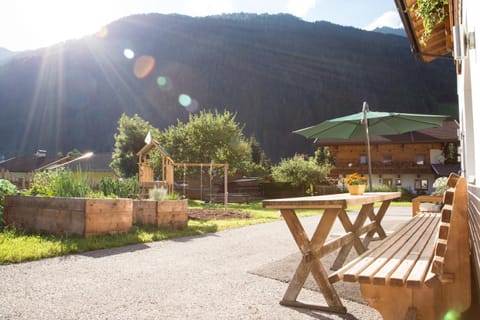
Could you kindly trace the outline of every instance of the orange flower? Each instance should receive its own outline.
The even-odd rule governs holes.
[[[358,173],[354,173],[350,175],[344,180],[345,184],[352,185],[359,185],[366,184],[366,177],[362,176],[361,177]]]

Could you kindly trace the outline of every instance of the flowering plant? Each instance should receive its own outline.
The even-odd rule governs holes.
[[[345,183],[349,185],[362,185],[366,184],[366,177],[361,176],[357,173],[354,173],[350,175],[345,179]]]
[[[448,178],[446,177],[440,177],[436,179],[433,184],[433,188],[436,190],[431,194],[436,195],[443,195],[444,192],[448,189],[447,182]]]

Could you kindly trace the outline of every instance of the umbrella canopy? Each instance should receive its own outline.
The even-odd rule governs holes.
[[[388,112],[373,112],[369,110],[368,104],[364,101],[362,112],[325,121],[319,124],[309,127],[293,131],[294,133],[302,135],[308,138],[341,138],[345,139],[354,138],[365,137],[366,141],[369,177],[369,190],[372,191],[370,147],[369,135],[393,135],[398,134],[441,126],[444,120],[450,117],[445,115],[434,115]]]
[[[375,112],[367,111],[366,115],[368,122],[369,135],[393,135],[398,134],[441,126],[443,121],[449,116],[441,115],[411,114],[409,113],[385,112]],[[346,139],[353,138],[366,137],[366,132],[363,122],[364,116],[364,112],[354,114],[325,121],[316,125],[294,131],[296,133],[304,136],[308,138],[341,138]]]

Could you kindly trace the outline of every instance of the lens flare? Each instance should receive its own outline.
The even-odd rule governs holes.
[[[128,59],[132,59],[136,56],[135,55],[134,51],[128,48],[125,48],[123,52],[124,56]]]
[[[198,101],[197,101],[194,99],[192,99],[191,104],[189,106],[185,108],[188,112],[193,113],[194,113],[199,110],[199,105]]]
[[[167,86],[168,82],[167,78],[162,76],[159,76],[157,79],[157,85],[162,88]]]
[[[192,102],[192,100],[190,96],[186,94],[180,94],[178,100],[180,104],[181,105],[186,108],[190,106]]]
[[[153,69],[155,65],[155,59],[151,56],[140,56],[140,57],[136,59],[134,66],[134,73],[136,77],[141,79],[146,77],[150,74]]]
[[[446,320],[460,320],[461,318],[461,314],[458,312],[454,310],[449,310],[445,315],[443,319]]]

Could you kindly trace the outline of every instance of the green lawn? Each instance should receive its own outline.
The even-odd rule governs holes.
[[[249,212],[253,217],[246,219],[231,219],[198,221],[200,220],[189,220],[188,227],[180,230],[175,230],[164,228],[134,226],[129,233],[109,236],[99,236],[86,239],[78,236],[53,236],[33,234],[28,234],[21,231],[7,228],[0,233],[0,264],[16,263],[75,253],[79,253],[93,250],[123,246],[133,244],[164,240],[193,235],[198,235],[256,224],[271,222],[281,219],[278,210],[263,209],[261,201],[248,204],[229,204],[229,209]],[[319,210],[299,210],[299,216],[310,216],[319,214]],[[192,208],[206,207],[197,201],[191,201],[188,205]],[[410,202],[404,203],[394,203],[391,205],[411,206]],[[223,205],[208,205],[208,208],[223,208]],[[348,208],[353,211],[360,208]]]

